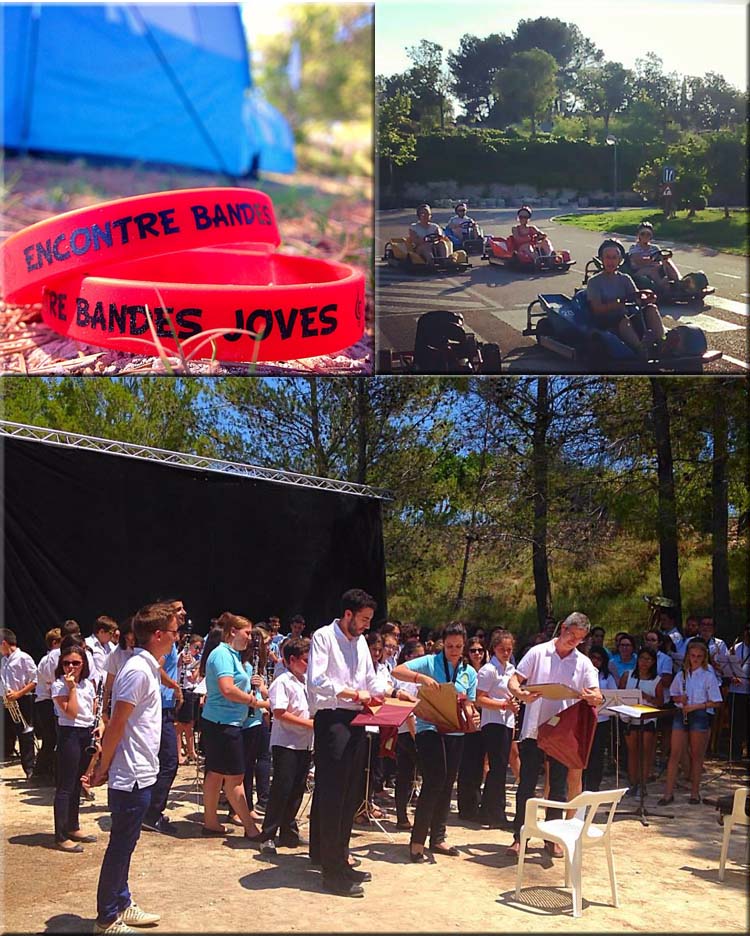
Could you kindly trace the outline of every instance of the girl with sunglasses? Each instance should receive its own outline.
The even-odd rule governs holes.
[[[57,849],[66,852],[83,852],[82,844],[96,841],[96,836],[81,834],[79,820],[79,807],[82,787],[81,778],[88,767],[91,757],[86,751],[92,738],[92,732],[97,721],[95,712],[96,684],[90,673],[87,655],[81,643],[72,638],[67,638],[63,642],[51,692],[58,720],[58,737],[54,810],[55,840]],[[96,731],[101,737],[102,726],[100,721]]]

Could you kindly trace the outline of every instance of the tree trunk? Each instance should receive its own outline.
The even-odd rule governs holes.
[[[534,520],[533,525],[532,562],[537,615],[540,631],[544,628],[546,618],[551,612],[551,594],[549,576],[547,548],[549,463],[547,447],[547,434],[551,418],[548,381],[548,377],[539,377],[537,381],[537,390],[532,447],[533,494]]]
[[[650,379],[652,395],[652,418],[657,459],[658,498],[657,521],[657,531],[659,538],[659,553],[662,595],[673,600],[678,623],[682,621],[679,570],[677,521],[669,408],[666,382],[661,378]]]
[[[712,471],[712,562],[713,612],[718,632],[728,635],[730,631],[731,615],[728,556],[728,479],[727,474],[728,452],[728,431],[727,414],[722,393],[715,393],[713,398],[712,417],[713,450]]]
[[[319,402],[318,401],[318,387],[316,379],[312,378],[308,378],[308,384],[310,388],[310,403],[311,435],[313,447],[316,474],[321,477],[328,477],[328,463],[322,439]]]

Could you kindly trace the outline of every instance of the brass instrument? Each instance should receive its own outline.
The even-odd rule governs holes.
[[[21,726],[21,732],[24,734],[33,733],[34,729],[26,720],[17,699],[9,699],[10,692],[3,683],[2,688],[3,705],[8,712],[12,721]]]

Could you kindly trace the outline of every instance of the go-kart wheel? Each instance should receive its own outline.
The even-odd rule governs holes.
[[[482,346],[483,365],[480,371],[485,374],[500,374],[502,365],[500,348],[498,344],[494,343],[487,343]]]
[[[378,360],[377,373],[380,375],[393,373],[393,352],[389,349],[380,349],[378,352]]]
[[[551,324],[547,318],[544,317],[537,320],[535,327],[535,332],[538,344],[541,344],[543,338],[553,336],[553,329]]]

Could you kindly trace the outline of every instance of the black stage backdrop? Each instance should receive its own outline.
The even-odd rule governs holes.
[[[144,460],[5,437],[3,441],[5,481],[5,625],[16,632],[21,647],[37,659],[45,652],[44,633],[68,618],[76,619],[87,636],[97,615],[107,614],[119,621],[156,597],[182,597],[195,631],[205,634],[211,618],[228,609],[257,621],[278,613],[285,633],[290,615],[303,613],[310,631],[339,615],[338,600],[347,588],[362,587],[377,599],[376,619],[385,619],[385,574],[380,505],[377,499],[169,466]]]

